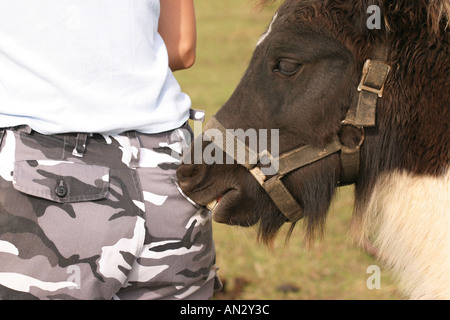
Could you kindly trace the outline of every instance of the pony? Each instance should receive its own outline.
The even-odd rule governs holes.
[[[280,227],[288,221],[292,231],[298,219],[303,219],[308,243],[322,236],[327,213],[337,186],[355,184],[355,202],[350,231],[358,243],[363,244],[369,239],[377,253],[377,258],[393,270],[405,295],[412,299],[450,299],[450,237],[449,162],[450,76],[449,31],[450,2],[446,0],[389,1],[373,0],[285,0],[278,9],[265,33],[261,36],[246,71],[234,92],[206,127],[224,134],[232,129],[277,131],[276,142],[269,136],[267,145],[276,145],[278,150],[254,151],[244,139],[234,136],[226,140],[244,146],[246,157],[257,159],[252,163],[193,163],[187,156],[177,172],[178,183],[185,194],[200,205],[206,206],[213,201],[212,214],[216,222],[245,226],[258,225],[258,236],[265,244],[270,244]],[[218,142],[205,131],[204,136],[197,139],[203,152],[215,144],[214,153],[222,152],[233,159],[233,154],[226,151],[225,143]],[[264,164],[279,161],[281,173],[261,173]]]

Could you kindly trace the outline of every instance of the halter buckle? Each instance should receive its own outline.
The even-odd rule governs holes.
[[[357,89],[360,91],[364,90],[370,92],[375,93],[381,98],[383,94],[385,81],[391,69],[391,67],[385,63],[380,61],[375,60],[367,59],[363,66],[362,77]]]
[[[254,168],[249,170],[249,171],[262,187],[267,178],[264,174],[259,167],[254,167]]]
[[[269,151],[268,150],[264,150],[258,154],[258,163],[263,165],[266,166],[270,166],[269,168],[263,167],[263,168],[256,166],[249,170],[250,172],[258,182],[261,185],[263,185],[267,179],[267,175],[273,175],[277,173],[278,171],[279,166],[278,165],[277,158],[273,157]],[[270,173],[268,170],[271,169]],[[271,167],[275,166],[275,168]]]

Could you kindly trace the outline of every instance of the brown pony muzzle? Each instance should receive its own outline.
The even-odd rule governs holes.
[[[212,211],[213,218],[216,222],[234,225],[247,226],[251,226],[257,223],[259,218],[256,212],[255,208],[259,207],[257,199],[264,196],[258,185],[247,171],[242,166],[234,164],[211,165],[201,164],[182,164],[177,171],[177,176],[180,187],[187,196],[200,205],[207,207]]]

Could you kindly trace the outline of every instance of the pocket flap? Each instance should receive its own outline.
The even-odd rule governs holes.
[[[29,160],[15,162],[13,181],[14,188],[19,191],[30,195],[61,203],[78,202],[96,200],[105,198],[109,189],[109,168],[65,161],[43,160]]]

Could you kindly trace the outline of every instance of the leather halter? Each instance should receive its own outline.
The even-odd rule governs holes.
[[[391,68],[386,62],[389,52],[387,44],[383,43],[373,50],[371,57],[365,61],[359,86],[345,118],[342,122],[342,126],[353,126],[361,131],[361,141],[354,147],[348,147],[342,144],[338,137],[334,137],[332,141],[322,148],[309,145],[305,145],[285,153],[274,159],[267,150],[258,153],[250,148],[241,140],[229,130],[224,127],[216,118],[212,117],[205,126],[203,133],[214,143],[212,136],[208,136],[208,129],[215,129],[220,131],[224,138],[222,144],[217,146],[237,161],[237,156],[234,151],[228,154],[226,146],[236,143],[239,150],[245,150],[247,163],[239,163],[245,167],[259,183],[289,222],[295,222],[303,218],[304,214],[303,210],[282,182],[282,178],[287,174],[336,153],[340,153],[340,158],[342,169],[338,184],[340,186],[355,183],[358,177],[360,161],[360,148],[364,141],[364,127],[375,127],[375,117],[377,100],[382,97],[385,82]],[[269,178],[265,176],[258,165],[264,157],[272,161],[276,160],[279,165],[278,173]]]

